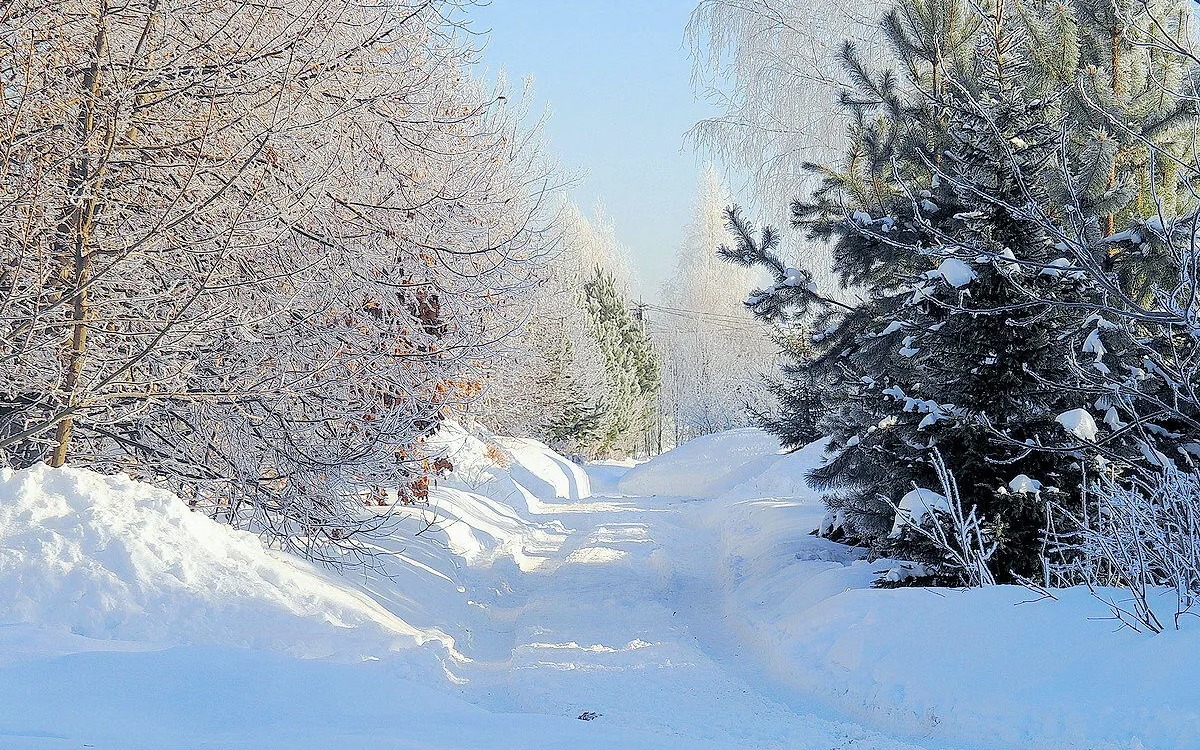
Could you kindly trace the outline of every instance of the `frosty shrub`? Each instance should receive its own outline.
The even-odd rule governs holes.
[[[1184,614],[1193,614],[1200,590],[1200,474],[1170,469],[1153,476],[1121,479],[1108,476],[1094,485],[1095,517],[1087,521],[1076,519],[1079,530],[1073,541],[1064,546],[1067,550],[1076,552],[1082,561],[1085,580],[1095,591],[1102,586],[1118,586],[1128,591],[1131,597],[1124,601],[1096,591],[1121,621],[1136,629],[1160,633],[1165,627],[1150,605],[1155,588],[1165,586],[1173,591],[1175,599],[1174,625],[1177,629]]]
[[[542,263],[547,177],[537,145],[501,86],[491,91],[468,74],[477,54],[442,2],[196,0],[188,3],[16,0],[0,10],[0,145],[5,165],[0,175],[0,463],[20,468],[41,461],[133,476],[167,486],[189,500],[311,557],[376,523],[362,514],[364,503],[393,493],[402,501],[419,501],[444,464],[424,446],[446,412],[477,397],[482,366],[522,317],[522,302]]]
[[[934,449],[930,458],[943,492],[939,495],[928,490],[913,489],[895,506],[896,520],[890,537],[908,537],[932,547],[936,560],[932,567],[926,567],[927,572],[936,576],[942,571],[972,587],[996,585],[996,578],[992,571],[991,562],[998,545],[983,526],[977,507],[973,505],[966,511],[954,474],[948,469],[940,452]]]

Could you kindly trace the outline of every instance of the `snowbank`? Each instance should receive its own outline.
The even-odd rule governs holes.
[[[779,627],[804,636],[790,639],[782,660],[804,668],[789,670],[788,679],[814,695],[830,697],[838,708],[856,717],[915,735],[933,735],[1005,749],[1152,750],[1193,747],[1200,736],[1200,627],[1153,637],[1120,630],[1105,608],[1083,588],[1057,592],[1059,601],[1033,602],[1038,596],[1020,587],[1005,586],[971,590],[852,590],[829,598],[801,613],[780,613]]]
[[[590,497],[591,489],[586,471],[544,444],[534,440],[496,435],[479,425],[473,425],[468,429],[455,421],[446,421],[431,440],[432,445],[452,462],[454,469],[450,476],[438,484],[490,497],[513,504],[524,504],[530,513],[551,513],[557,499],[578,500]]]
[[[828,441],[820,440],[793,452],[783,452],[776,438],[759,429],[745,428],[695,438],[674,450],[631,468],[620,478],[619,487],[624,494],[655,494],[720,500],[726,502],[767,497],[793,499],[801,498],[816,503],[820,495],[805,482],[805,474],[821,461]]]
[[[391,535],[375,540],[375,569],[353,573],[328,571],[265,547],[257,536],[233,529],[191,511],[173,494],[120,476],[102,476],[85,470],[38,468],[0,473],[0,623],[29,623],[96,639],[165,645],[208,644],[279,651],[293,656],[359,659],[426,644],[458,661],[454,636],[480,619],[461,582],[462,569],[511,561],[521,572],[535,569],[562,544],[565,531],[559,521],[540,522],[531,518],[529,506],[554,507],[552,500],[584,497],[591,492],[584,471],[540,443],[469,432],[452,422],[439,434],[456,465],[455,474],[431,492],[428,505],[396,508]]]
[[[721,500],[732,501],[761,498],[781,498],[793,500],[800,499],[813,503],[819,502],[819,493],[808,485],[805,479],[806,473],[821,462],[827,444],[827,440],[819,440],[798,450],[778,456],[763,470],[749,477],[720,495]]]
[[[443,436],[457,457],[455,474],[432,492],[430,508],[398,508],[396,535],[379,540],[380,570],[337,576],[264,548],[258,539],[190,512],[175,496],[126,479],[66,469],[0,472],[0,748],[91,746],[119,750],[206,747],[318,748],[685,747],[855,747],[872,750],[959,748],[999,750],[1180,750],[1197,746],[1200,723],[1200,623],[1187,618],[1184,631],[1147,636],[1119,629],[1103,606],[1082,589],[1059,592],[1055,602],[1011,586],[969,591],[871,588],[873,580],[902,566],[811,535],[825,511],[802,477],[822,459],[823,442],[780,456],[770,437],[752,429],[708,436],[627,472],[619,489],[709,500],[584,499],[587,479],[545,446],[452,427]],[[602,467],[605,485],[627,467]],[[585,709],[603,714],[594,723],[575,720]],[[895,735],[880,738],[846,719]]]
[[[540,567],[548,554],[557,550],[564,538],[563,527],[557,523],[541,524],[522,517],[513,507],[487,496],[446,487],[432,490],[427,507],[436,529],[444,536],[449,550],[470,565],[488,565],[501,558],[511,558],[521,570],[527,572]],[[425,512],[424,507],[416,512]]]
[[[98,639],[168,643],[212,644],[282,651],[297,656],[335,656],[354,659],[431,642],[452,648],[452,640],[439,630],[414,627],[343,582],[303,562],[265,549],[257,537],[219,524],[190,510],[173,494],[118,476],[104,476],[71,468],[53,469],[43,466],[17,472],[0,470],[0,623],[32,623]]]
[[[723,597],[723,621],[734,628],[743,653],[772,679],[852,719],[892,732],[998,750],[1179,750],[1200,745],[1200,621],[1186,620],[1183,631],[1148,636],[1121,629],[1103,605],[1082,588],[1055,592],[1059,600],[1034,601],[1039,595],[1017,586],[967,590],[909,588],[889,590],[871,588],[876,578],[904,564],[884,559],[868,562],[864,551],[805,534],[817,525],[825,511],[811,489],[785,496],[763,482],[761,496],[689,507],[696,521],[718,532],[714,568]],[[801,474],[821,459],[818,442],[792,455],[789,468]],[[754,481],[738,491],[749,495]]]
[[[634,467],[645,462],[645,459],[621,459],[617,460],[602,460],[587,462],[586,469],[593,492],[608,495],[619,494],[619,483],[622,477]]]
[[[752,427],[701,436],[629,470],[620,480],[618,486],[621,493],[628,495],[661,495],[696,498],[713,498],[759,475],[778,460],[780,447],[777,439],[764,431]]]

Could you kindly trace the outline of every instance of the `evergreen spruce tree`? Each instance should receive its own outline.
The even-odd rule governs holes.
[[[840,168],[815,167],[825,180],[812,201],[793,204],[794,225],[832,243],[837,275],[859,301],[847,306],[816,294],[810,274],[786,266],[774,253],[775,236],[767,230],[759,241],[735,213],[729,219],[738,245],[721,251],[729,261],[771,269],[777,283],[752,298],[755,313],[775,321],[809,315],[819,332],[815,357],[788,374],[799,408],[778,418],[777,435],[807,427],[811,400],[802,395],[818,383],[826,416],[816,427],[831,437],[829,460],[811,476],[824,491],[831,511],[823,530],[871,545],[878,551],[939,563],[937,551],[895,522],[897,499],[913,486],[940,491],[928,454],[936,447],[957,476],[963,500],[981,513],[998,548],[994,562],[998,576],[1036,573],[1047,493],[1070,493],[1080,482],[1078,443],[1055,418],[1073,404],[1070,335],[1097,326],[1088,314],[1091,292],[1057,257],[1053,239],[1022,207],[1036,203],[1040,217],[1061,214],[1063,204],[1072,204],[1077,222],[1102,239],[1111,221],[1147,190],[1122,175],[1137,164],[1107,158],[1103,139],[1079,137],[1089,123],[1116,121],[1133,106],[1097,109],[1080,76],[1086,55],[1057,60],[1046,54],[1048,25],[1032,26],[1029,3],[1007,0],[986,8],[909,0],[888,16],[885,27],[905,74],[902,84],[891,73],[871,74],[848,47],[843,59],[856,89],[842,97],[852,121],[848,154]],[[1160,95],[1158,108],[1141,106],[1132,140],[1170,137],[1173,126],[1187,119],[1187,108]],[[1085,49],[1096,29],[1062,21],[1056,28],[1056,47]],[[1061,162],[1060,128],[1073,133]]]
[[[611,306],[622,308],[628,272],[624,251],[617,242],[612,227],[599,208],[595,219],[589,219],[574,206],[566,206],[561,216],[562,233],[546,279],[535,291],[534,310],[521,336],[512,348],[510,367],[498,368],[492,373],[482,415],[492,428],[541,439],[562,452],[591,454],[612,449],[615,415],[620,413],[623,388],[628,402],[629,377],[613,376],[613,356],[605,351],[609,326],[607,312],[596,319],[598,309],[610,307],[589,297],[589,290],[604,269],[605,292],[623,300]]]
[[[774,338],[781,353],[782,361],[779,376],[766,378],[766,391],[771,398],[769,408],[751,408],[751,414],[758,426],[776,436],[785,448],[800,448],[823,436],[819,426],[828,410],[822,393],[829,391],[829,384],[813,366],[814,351],[809,341],[809,330],[803,326],[781,329]]]
[[[925,241],[927,221],[913,195],[947,208],[938,215],[943,224],[957,214],[944,187],[934,186],[929,168],[944,144],[944,116],[938,105],[951,70],[970,56],[961,49],[978,24],[956,4],[920,3],[909,14],[891,13],[884,27],[902,56],[910,91],[904,91],[893,72],[874,73],[861,63],[853,47],[846,44],[841,59],[856,88],[841,97],[850,119],[849,144],[843,162],[838,166],[810,165],[823,181],[810,202],[793,202],[793,226],[805,230],[810,238],[830,242],[836,276],[857,301],[848,305],[817,294],[807,271],[788,267],[773,251],[778,238],[768,228],[758,242],[738,215],[731,214],[730,229],[738,240],[735,249],[722,249],[727,260],[767,267],[777,283],[752,295],[754,313],[767,319],[794,323],[798,319],[809,319],[817,332],[811,355],[790,350],[794,365],[783,373],[793,396],[781,399],[782,412],[767,428],[782,437],[806,438],[814,433],[810,422],[816,402],[824,411],[815,430],[830,437],[829,460],[809,478],[824,492],[830,511],[823,529],[832,536],[870,545],[882,551],[893,526],[896,500],[915,485],[931,487],[924,440],[908,438],[926,417],[897,407],[896,396],[920,379],[904,342],[911,333],[902,326],[912,279],[929,269],[929,258],[916,251]]]
[[[607,393],[583,381],[585,373],[572,366],[577,355],[571,342],[565,338],[561,343],[561,352],[551,360],[553,364],[550,377],[553,381],[553,388],[540,388],[538,392],[554,394],[555,403],[546,405],[548,417],[544,426],[545,439],[549,445],[569,453],[585,453],[600,440],[603,430],[606,409]]]
[[[1026,204],[1049,205],[1056,191],[1058,141],[1053,100],[1030,93],[1031,69],[1023,30],[1006,15],[1006,3],[998,2],[984,23],[971,73],[945,100],[948,142],[938,174],[956,214],[949,225],[934,226],[921,247],[936,265],[914,282],[904,322],[904,345],[918,375],[909,392],[893,394],[906,410],[925,414],[910,441],[937,448],[956,474],[961,495],[986,519],[997,550],[994,560],[998,576],[1037,574],[1046,500],[1032,487],[1052,488],[1072,498],[1081,486],[1078,461],[1060,452],[1076,442],[1055,419],[1076,404],[1072,371],[1062,334],[1081,329],[1093,304],[1090,290],[1072,273],[1054,269],[1057,252],[1046,227],[1024,214]],[[929,200],[922,210],[935,216],[945,209]],[[1034,485],[1017,479],[1022,475],[1034,479]]]
[[[657,358],[650,339],[642,324],[629,310],[628,302],[618,289],[613,274],[598,268],[584,286],[584,307],[592,334],[599,345],[606,373],[606,398],[604,404],[582,410],[590,419],[593,412],[601,412],[602,418],[596,430],[597,436],[590,446],[593,453],[632,453],[636,448],[639,440],[652,426],[659,384],[659,370]]]

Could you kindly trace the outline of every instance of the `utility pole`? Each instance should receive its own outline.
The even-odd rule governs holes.
[[[639,322],[641,333],[646,336],[646,321],[648,306],[645,302],[639,299],[636,303],[633,303],[634,310],[633,311],[634,316]]]

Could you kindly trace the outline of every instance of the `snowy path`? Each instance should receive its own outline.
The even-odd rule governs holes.
[[[767,680],[752,659],[744,659],[723,615],[715,575],[716,534],[689,519],[689,500],[659,498],[620,498],[599,496],[562,506],[558,517],[571,531],[560,550],[537,571],[499,573],[496,568],[469,570],[468,588],[474,596],[489,595],[479,603],[512,635],[511,659],[466,666],[461,676],[469,680],[465,695],[492,710],[578,716],[589,711],[600,715],[589,726],[600,735],[613,725],[663,736],[666,746],[741,748],[912,750],[919,746],[887,738],[847,723],[828,720],[796,708],[799,697],[780,697],[782,689]]]
[[[771,517],[775,535],[720,515],[731,506],[683,498],[602,496],[567,499],[528,494],[529,514],[510,505],[519,497],[449,496],[476,526],[443,529],[442,540],[461,541],[461,552],[399,533],[394,540],[408,577],[339,576],[310,570],[183,509],[175,498],[131,496],[133,506],[113,505],[123,519],[136,509],[159,526],[136,527],[126,536],[113,536],[122,524],[105,521],[80,533],[77,568],[98,582],[89,590],[81,573],[39,599],[41,616],[0,621],[0,749],[190,750],[195,748],[239,750],[507,750],[521,748],[576,750],[949,750],[949,745],[905,742],[840,719],[769,676],[770,666],[740,643],[725,600],[731,576],[757,582],[752,559],[727,555],[728,531],[750,529],[752,543],[735,545],[776,560],[812,559],[811,565],[844,568],[848,549],[793,533],[813,520]],[[397,632],[375,628],[389,613],[349,605],[351,600],[380,605],[436,636],[423,647],[388,648]],[[27,524],[55,564],[63,564],[65,539],[80,530],[78,513],[64,511],[63,521]],[[459,557],[485,527],[505,540],[494,559]],[[103,492],[89,482],[77,499],[80,508],[94,509]],[[593,468],[593,485],[611,488],[616,469]],[[765,500],[736,505],[738,513],[789,504]],[[248,585],[244,595],[220,587],[224,581]],[[194,543],[221,541],[193,559]],[[117,578],[137,586],[108,594]],[[816,505],[795,502],[792,509],[814,513]],[[128,619],[118,619],[117,601],[128,606]],[[24,540],[25,551],[43,550],[39,542]],[[289,650],[302,646],[311,658],[301,659]],[[29,500],[44,512],[48,497]],[[156,637],[137,637],[154,624]]]
[[[522,572],[511,558],[459,569],[459,582],[474,614],[448,622],[466,662],[446,658],[438,648],[422,650],[424,658],[385,659],[354,664],[218,646],[179,646],[166,649],[0,626],[0,687],[0,749],[182,750],[196,748],[319,750],[340,746],[357,750],[507,750],[514,748],[578,750],[929,750],[946,745],[915,745],[829,718],[831,711],[813,708],[765,676],[763,665],[744,655],[723,612],[717,566],[718,533],[694,518],[703,501],[600,496],[543,507],[542,520],[557,520],[566,531],[538,569]],[[26,660],[11,649],[40,655]],[[590,721],[577,720],[585,711],[597,715]]]
[[[250,750],[626,750],[1191,750],[1200,731],[1200,684],[1195,681],[1200,628],[1151,637],[1114,629],[1106,609],[1085,590],[1058,590],[1056,599],[1034,602],[1022,587],[975,589],[872,588],[873,581],[902,565],[803,533],[819,525],[824,509],[801,477],[823,454],[820,442],[781,457],[769,437],[743,430],[710,436],[634,469],[592,466],[588,477],[558,454],[531,442],[485,435],[509,451],[505,462],[493,462],[483,442],[459,435],[455,485],[439,488],[436,506],[413,508],[403,522],[439,519],[427,536],[402,528],[383,541],[379,570],[335,573],[314,568],[189,510],[177,498],[126,479],[45,467],[0,477],[0,750]],[[654,496],[683,491],[704,499]]]

